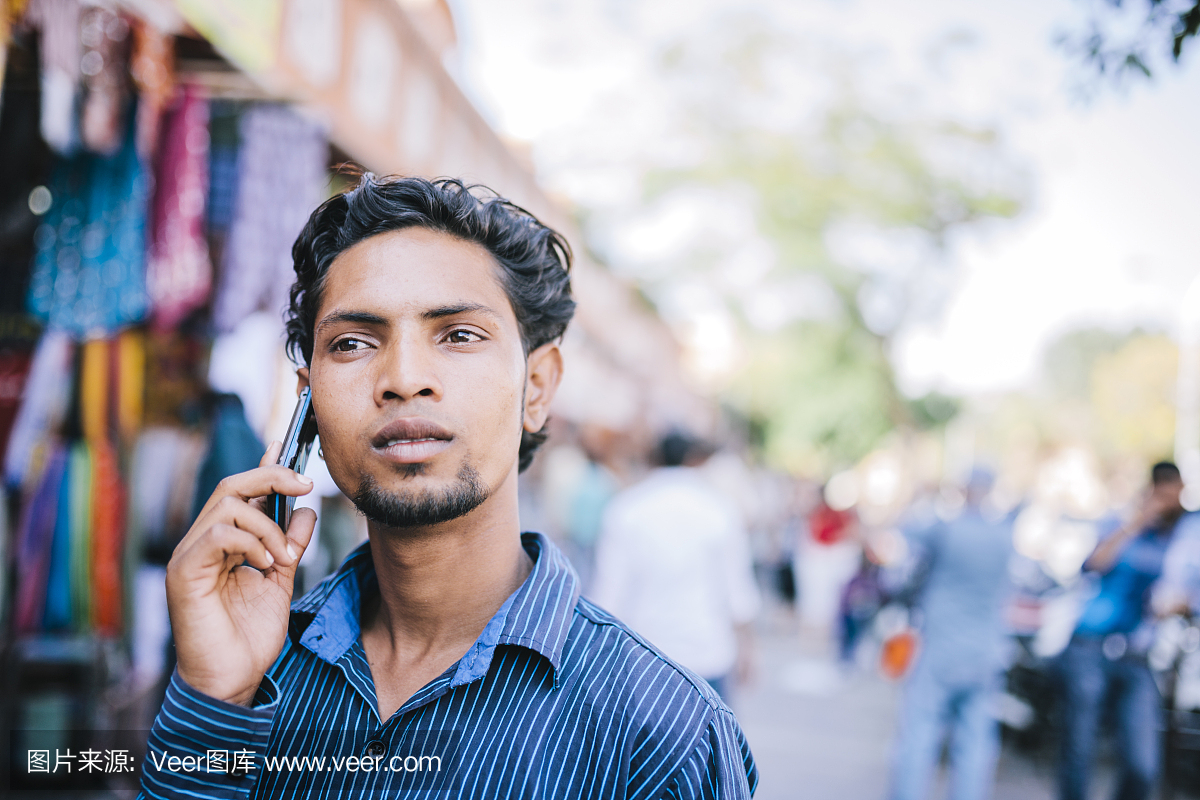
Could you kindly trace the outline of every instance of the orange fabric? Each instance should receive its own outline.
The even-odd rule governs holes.
[[[122,564],[125,490],[121,482],[115,449],[106,441],[92,442],[92,599],[92,621],[97,632],[106,635],[114,635],[120,632],[123,623]]]
[[[895,680],[902,678],[913,664],[918,646],[918,636],[912,628],[907,628],[887,638],[883,643],[880,655],[880,669],[886,677]]]

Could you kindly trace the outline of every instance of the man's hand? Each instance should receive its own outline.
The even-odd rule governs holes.
[[[296,509],[286,535],[264,512],[265,497],[273,493],[298,497],[312,490],[312,480],[275,463],[282,445],[273,441],[256,469],[223,479],[175,550],[167,568],[166,589],[180,677],[195,689],[217,699],[249,706],[265,673],[278,656],[286,639],[295,570],[315,528],[316,516],[310,509]]]

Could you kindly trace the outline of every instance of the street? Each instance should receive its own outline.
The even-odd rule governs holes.
[[[886,799],[888,767],[900,686],[862,668],[843,675],[831,658],[830,649],[816,634],[797,634],[795,623],[778,614],[768,614],[759,627],[757,679],[734,698],[734,706],[758,762],[761,778],[756,800],[791,800],[799,798],[850,800],[882,800]],[[1053,800],[1054,763],[1047,756],[1035,759],[1006,747],[1002,753],[993,800]],[[1111,770],[1100,764],[1092,790],[1094,798],[1107,798],[1111,791]],[[944,779],[934,797],[944,797]]]

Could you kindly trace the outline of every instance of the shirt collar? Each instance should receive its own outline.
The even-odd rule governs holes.
[[[579,578],[560,549],[541,533],[523,533],[521,542],[534,562],[533,570],[524,582],[505,602],[489,622],[476,642],[460,662],[453,681],[455,685],[477,679],[486,673],[497,645],[505,644],[523,647],[541,654],[554,668],[556,687],[562,654],[580,593]],[[293,604],[292,611],[298,618],[295,632],[299,644],[329,663],[337,663],[360,637],[360,617],[362,596],[378,589],[368,541],[351,553],[338,570]]]

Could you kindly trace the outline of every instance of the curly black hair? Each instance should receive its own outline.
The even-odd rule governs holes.
[[[397,176],[378,178],[366,172],[352,191],[332,197],[313,212],[292,248],[296,279],[291,289],[286,319],[287,350],[294,363],[312,364],[314,326],[330,266],[339,255],[361,241],[378,234],[413,227],[435,230],[484,247],[497,262],[502,285],[516,315],[525,354],[562,336],[576,309],[570,286],[571,249],[565,238],[528,212],[484,187],[448,178],[433,180]],[[519,470],[526,470],[546,436],[545,430],[532,433],[523,430],[519,454]]]

